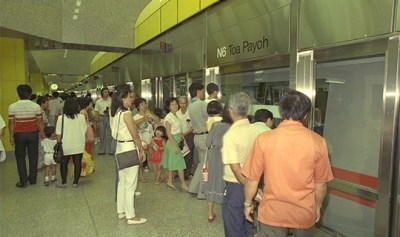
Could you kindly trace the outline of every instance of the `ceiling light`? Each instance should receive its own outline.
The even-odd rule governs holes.
[[[80,7],[81,5],[81,0],[77,0],[76,2],[76,6]]]
[[[75,14],[79,13],[79,8],[78,8],[74,10],[74,13],[77,13]]]
[[[76,20],[78,17],[78,15],[74,15],[73,18],[73,20]]]
[[[326,78],[326,82],[328,83],[341,84],[345,84],[345,80],[344,79],[332,78]]]

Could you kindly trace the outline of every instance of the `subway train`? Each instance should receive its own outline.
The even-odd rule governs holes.
[[[167,97],[188,95],[188,86],[195,81],[205,85],[212,82],[220,86],[220,100],[225,103],[232,94],[241,91],[248,93],[254,101],[250,115],[259,108],[267,108],[273,112],[276,126],[280,121],[277,104],[285,89],[293,88],[303,92],[311,98],[313,107],[307,126],[326,138],[335,179],[330,183],[321,221],[317,225],[318,232],[327,236],[400,236],[399,116],[400,54],[400,2],[396,0],[355,0],[351,1],[301,0],[238,0],[219,2],[194,16],[139,45],[132,51],[87,78],[86,88],[75,92],[79,95],[89,91],[98,98],[101,86],[109,86],[111,92],[116,84],[129,83],[131,88],[147,100],[150,108],[161,107]]]

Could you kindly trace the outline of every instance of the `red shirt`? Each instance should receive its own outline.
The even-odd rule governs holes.
[[[27,132],[31,132],[38,131],[37,123],[37,119],[42,118],[42,112],[41,107],[37,104],[29,100],[19,100],[9,106],[8,117],[9,120],[15,120],[15,128],[14,133]]]

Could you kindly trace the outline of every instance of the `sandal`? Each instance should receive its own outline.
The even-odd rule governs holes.
[[[140,182],[143,183],[147,183],[148,182],[144,177],[143,179],[139,178]]]
[[[214,217],[208,217],[208,222],[211,223],[213,222],[216,217],[215,213],[213,216]]]
[[[155,185],[159,185],[162,181],[160,179],[159,181],[155,181],[154,183]]]

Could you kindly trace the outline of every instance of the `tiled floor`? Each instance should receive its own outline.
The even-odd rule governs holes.
[[[220,205],[216,205],[215,210],[217,217],[213,224],[207,223],[207,201],[200,201],[186,193],[166,189],[165,184],[153,185],[154,175],[151,170],[144,175],[150,181],[146,184],[139,183],[138,189],[142,194],[136,198],[136,213],[140,216],[147,218],[148,222],[142,225],[127,225],[126,221],[117,219],[116,206],[114,199],[114,189],[115,169],[113,157],[108,155],[103,155],[95,158],[96,164],[96,172],[90,177],[81,179],[78,188],[71,188],[72,176],[68,176],[68,188],[64,189],[55,188],[53,184],[48,187],[43,186],[44,172],[38,174],[37,184],[26,188],[16,188],[15,185],[18,180],[15,158],[9,156],[5,162],[0,164],[0,236],[5,237],[34,236],[116,236],[120,237],[127,236],[149,237],[156,236],[215,236],[219,237],[224,236]],[[59,167],[57,177],[60,181]],[[70,163],[69,170],[74,166]]]

